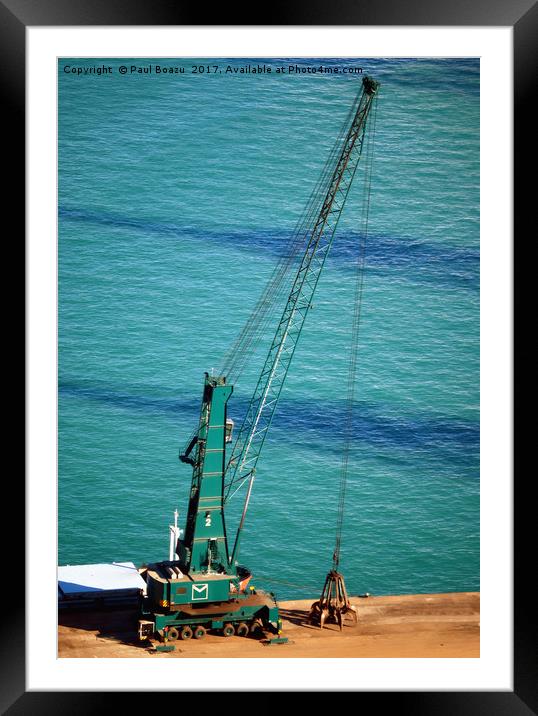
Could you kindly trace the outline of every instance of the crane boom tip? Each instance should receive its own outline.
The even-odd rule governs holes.
[[[379,82],[375,80],[368,76],[363,77],[363,86],[364,90],[367,94],[374,95],[377,91],[379,87]]]

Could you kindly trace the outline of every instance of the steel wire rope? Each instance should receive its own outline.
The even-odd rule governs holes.
[[[374,101],[373,112],[372,131],[368,139],[365,166],[365,190],[363,196],[362,216],[363,226],[360,236],[358,256],[357,260],[352,327],[350,342],[350,357],[348,370],[346,403],[344,425],[344,444],[342,455],[337,513],[335,549],[333,553],[333,567],[336,571],[340,561],[340,557],[345,507],[345,502],[352,437],[353,421],[353,412],[355,397],[359,334],[364,280],[364,271],[371,191],[371,183],[376,125],[377,101],[377,96]]]
[[[340,151],[356,102],[346,118],[332,147],[315,186],[295,227],[287,244],[287,249],[279,259],[262,293],[237,338],[225,356],[219,375],[227,377],[228,382],[236,384],[244,368],[256,351],[273,315],[272,311],[282,302],[288,287],[284,280],[299,256],[300,249],[306,244],[313,220],[318,215],[320,203],[325,195],[335,161]],[[190,435],[185,445],[189,445],[200,430],[197,426]]]
[[[277,263],[262,293],[238,337],[226,355],[221,373],[236,383],[249,359],[255,352],[272,316],[271,309],[276,306],[284,291],[285,286],[284,281],[299,254],[299,250],[306,244],[309,230],[311,229],[313,219],[319,211],[319,205],[326,192],[336,158],[340,153],[343,140],[361,95],[359,92],[343,123],[330,151],[319,178],[286,246],[286,250]]]
[[[225,502],[228,498],[229,500],[228,496],[232,486],[237,482],[241,481],[238,490],[244,484],[250,475],[252,475],[252,469],[247,474],[243,476],[235,470],[232,480],[227,484],[228,492],[225,497]],[[316,226],[312,229],[311,236],[308,247],[310,247],[311,243],[314,239],[314,233],[318,225],[319,217],[316,220]],[[306,266],[308,267],[314,255],[314,252],[310,252]],[[346,189],[346,196],[351,185],[352,177]],[[334,179],[334,169],[331,178],[331,185]],[[316,245],[319,240],[319,236],[316,240]],[[340,162],[341,157],[338,157],[338,162]],[[237,441],[236,439],[236,445],[238,444],[239,436]],[[359,107],[361,101],[363,101],[359,99]],[[234,494],[238,491],[236,489],[233,494]],[[353,173],[354,175],[355,171],[354,169]],[[325,204],[326,199],[324,199]],[[231,464],[231,461],[228,463]],[[334,228],[333,231],[334,234]],[[304,256],[303,259],[304,262]]]
[[[299,584],[285,580],[280,579],[265,575],[266,574],[260,574],[257,570],[255,579],[256,581],[265,582],[268,584],[274,583],[303,590],[311,591],[315,595],[315,588],[312,584],[308,585],[304,584]]]
[[[270,308],[276,306],[287,290],[284,280],[298,254],[299,249],[306,244],[314,222],[319,213],[320,205],[324,200],[332,179],[335,164],[342,151],[342,146],[362,96],[362,91],[359,91],[342,125],[316,184],[288,245],[292,248],[281,259],[236,342],[229,352],[225,361],[225,366],[236,382],[248,360],[255,352],[272,317]],[[249,474],[234,478],[226,485],[225,501],[229,501],[245,483],[249,476]],[[237,482],[241,483],[230,496],[230,492]]]
[[[261,311],[265,313],[271,304],[275,290],[279,289],[283,279],[288,272],[300,248],[304,243],[313,218],[319,207],[319,202],[327,184],[329,173],[341,146],[353,109],[352,107],[341,128],[339,134],[331,150],[323,168],[320,176],[299,219],[288,243],[288,250],[279,260],[265,289],[245,325],[242,332],[227,356],[225,362],[225,368],[230,372],[236,355],[245,344],[245,338],[249,333],[253,333],[259,322],[257,317]]]
[[[233,494],[235,494],[245,483],[249,477],[252,473],[252,469],[250,472],[245,475],[241,475],[235,471],[231,481],[224,487],[228,487],[228,491],[225,496],[225,501],[229,499],[229,494],[231,490],[232,486],[234,486],[236,482],[240,482],[239,488],[236,489]],[[363,94],[360,92],[358,100],[358,107],[355,103],[355,112],[351,112],[354,113],[353,122],[355,122],[356,113],[362,101]],[[329,186],[330,187],[332,183],[334,174],[334,169],[332,164],[330,164],[330,173],[331,171]],[[314,239],[313,233],[315,230],[315,226],[311,232],[311,237],[310,237],[308,246],[310,246],[310,242]],[[340,154],[334,158],[340,160]],[[350,184],[348,184],[348,188],[345,195],[349,190]],[[316,226],[319,219],[317,217],[316,222]],[[313,255],[312,253],[309,260],[311,260]],[[239,439],[239,436],[236,442],[236,446]],[[349,127],[348,132],[352,130]],[[324,203],[326,200],[324,198]]]

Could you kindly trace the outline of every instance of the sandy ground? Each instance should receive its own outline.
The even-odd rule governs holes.
[[[326,625],[322,630],[305,622],[312,601],[289,601],[280,603],[283,626],[282,636],[288,638],[288,643],[268,645],[258,639],[233,636],[228,638],[215,634],[209,634],[202,640],[178,641],[174,643],[175,650],[167,653],[155,652],[154,646],[160,643],[138,642],[136,636],[136,616],[135,612],[112,610],[96,612],[61,613],[59,617],[58,657],[66,658],[110,657],[176,658],[180,657],[193,658],[199,657],[232,658],[259,657],[263,658],[376,657],[386,658],[479,657],[480,638],[479,621],[480,593],[453,593],[445,594],[393,596],[386,597],[350,598],[358,612],[358,625],[344,627],[342,633],[334,624]]]

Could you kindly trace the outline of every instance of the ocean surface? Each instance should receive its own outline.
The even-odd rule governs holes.
[[[358,67],[382,83],[377,108],[353,426],[340,565],[350,593],[393,594],[479,590],[479,510],[479,59],[81,59],[58,63],[59,234],[58,239],[58,565],[132,560],[137,564],[168,558],[168,528],[177,507],[183,526],[192,471],[177,456],[197,425],[204,371],[218,371],[283,252],[360,87],[362,74],[343,70]],[[280,599],[318,597],[334,551],[355,276],[353,268],[362,230],[363,184],[358,176],[352,188],[260,460],[242,542],[241,561],[253,571],[256,585],[273,590]],[[228,413],[238,423],[249,400],[283,305],[275,311],[264,339],[235,386]],[[240,491],[229,504],[228,530],[233,537],[244,494]],[[288,72],[295,64],[340,72]],[[156,65],[183,68],[184,72],[156,74]],[[249,67],[271,67],[271,72],[234,72]]]

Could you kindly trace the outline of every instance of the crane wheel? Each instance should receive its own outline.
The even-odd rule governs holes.
[[[236,635],[240,637],[247,637],[249,633],[250,632],[249,627],[246,623],[242,622],[236,628]]]
[[[193,634],[193,630],[188,626],[184,626],[182,630],[181,631],[181,639],[184,640],[188,640],[192,638]]]
[[[230,637],[234,635],[235,633],[235,628],[233,624],[232,623],[228,623],[224,625],[222,632],[225,637]]]
[[[257,619],[250,623],[250,632],[252,635],[256,635],[260,633],[264,627],[259,619]]]
[[[196,627],[195,628],[193,634],[194,638],[196,639],[200,639],[204,638],[206,634],[206,628],[200,625]]]
[[[179,636],[179,632],[178,631],[175,627],[172,627],[167,630],[166,635],[167,640],[172,641],[173,641],[177,640]]]

